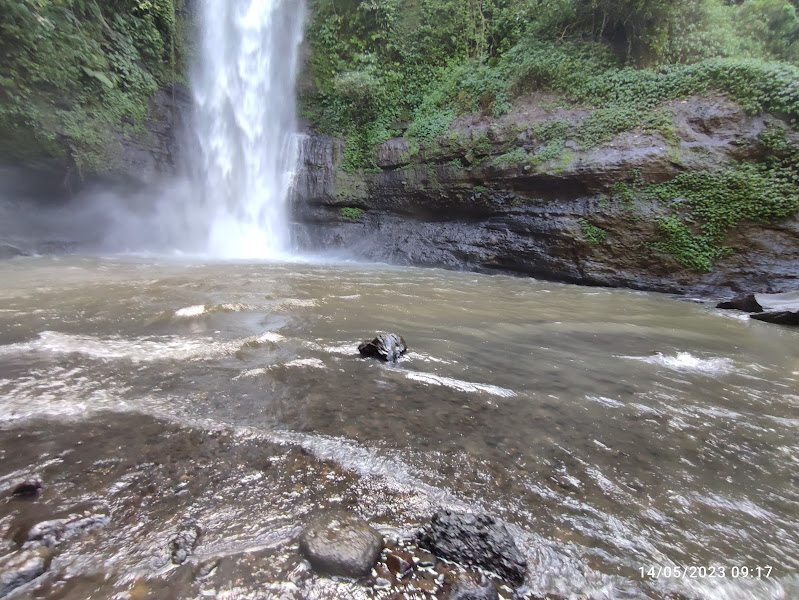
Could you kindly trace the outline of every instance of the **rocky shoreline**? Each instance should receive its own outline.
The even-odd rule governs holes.
[[[0,598],[37,597],[77,598],[92,591],[105,597],[124,591],[134,598],[192,598],[202,590],[263,589],[281,598],[304,598],[312,589],[318,598],[364,597],[400,600],[443,599],[540,598],[523,586],[528,562],[501,521],[489,515],[421,507],[402,493],[381,491],[331,462],[319,461],[299,448],[246,439],[224,429],[211,432],[176,426],[140,414],[107,414],[76,424],[43,423],[0,431],[3,448],[13,439],[16,450],[0,475],[0,570]],[[117,439],[126,439],[125,449],[117,445]]]

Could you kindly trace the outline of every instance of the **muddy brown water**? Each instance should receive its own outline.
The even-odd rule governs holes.
[[[37,549],[49,562],[46,573],[15,593],[18,598],[388,598],[399,589],[375,578],[354,582],[316,577],[297,553],[296,536],[316,511],[342,507],[357,511],[401,546],[438,507],[488,511],[505,520],[530,565],[519,597],[608,598],[796,599],[799,592],[799,332],[663,295],[571,286],[508,277],[354,264],[183,262],[159,258],[19,258],[0,263],[0,565],[21,553],[30,525],[55,519],[102,519],[99,524]],[[411,351],[397,366],[357,357],[356,343],[380,330],[402,333]],[[201,532],[189,559],[179,566],[171,560],[172,540],[188,527]],[[409,598],[445,597],[435,573],[401,590]],[[34,475],[42,479],[44,492],[35,501],[8,498],[13,485]]]

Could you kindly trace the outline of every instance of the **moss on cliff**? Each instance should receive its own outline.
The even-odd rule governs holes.
[[[0,153],[8,159],[54,158],[74,164],[84,174],[102,171],[109,156],[109,146],[118,134],[140,131],[147,116],[149,100],[157,88],[171,85],[182,73],[188,29],[180,14],[181,0],[0,0],[0,54],[4,67],[0,80]]]

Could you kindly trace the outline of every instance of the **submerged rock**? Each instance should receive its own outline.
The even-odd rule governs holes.
[[[448,599],[451,600],[499,600],[499,594],[493,582],[482,574],[475,575],[464,573],[459,575],[453,583]]]
[[[356,515],[350,513],[337,512],[326,514],[313,520],[300,535],[300,550],[317,572],[328,575],[336,575],[355,578],[367,575],[375,564],[384,546],[383,537],[366,522]]]
[[[43,574],[47,568],[47,561],[42,553],[32,550],[28,550],[17,555],[13,555],[5,560],[0,561],[0,598],[4,598],[9,594],[20,587],[32,581]]]
[[[504,524],[491,515],[453,512],[448,509],[435,514],[430,523],[419,533],[419,545],[442,557],[465,565],[476,566],[494,572],[514,585],[519,585],[523,582],[526,570],[526,562]]]
[[[110,521],[106,515],[90,515],[92,516],[64,519],[58,519],[40,522],[31,527],[27,535],[26,544],[44,546],[50,548],[57,546],[65,541],[103,527]]]
[[[403,338],[397,334],[393,333],[380,334],[374,339],[370,341],[366,340],[359,345],[358,350],[362,356],[379,358],[389,362],[393,362],[399,359],[399,357],[407,351],[407,347]]]
[[[178,565],[182,564],[190,557],[197,545],[202,532],[201,528],[193,521],[187,521],[182,524],[178,533],[170,542],[170,550],[171,560],[174,564]]]

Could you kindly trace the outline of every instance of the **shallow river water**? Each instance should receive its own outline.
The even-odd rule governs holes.
[[[49,545],[46,573],[14,593],[21,598],[387,598],[397,592],[368,579],[357,583],[316,577],[297,554],[296,535],[315,511],[340,506],[355,510],[400,544],[439,507],[488,511],[504,520],[529,562],[520,597],[597,598],[797,599],[799,587],[799,332],[662,295],[564,285],[519,278],[356,264],[179,262],[164,258],[21,258],[0,263],[0,464],[0,561],[15,558],[32,523],[56,519],[94,523]],[[396,366],[358,357],[357,343],[383,330],[403,334],[410,352]],[[188,530],[200,532],[192,557],[180,566],[170,559],[176,534]],[[43,493],[34,502],[7,498],[14,484],[34,475],[42,479]],[[432,598],[441,591],[432,584],[404,590],[406,597]]]

